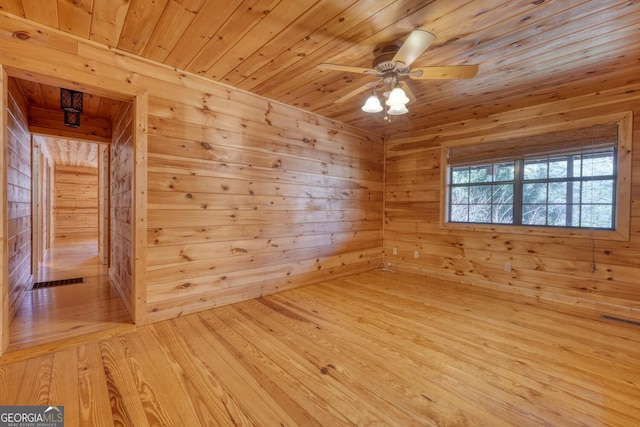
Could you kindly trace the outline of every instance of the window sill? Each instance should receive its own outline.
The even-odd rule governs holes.
[[[448,230],[508,234],[551,237],[617,241],[629,241],[629,232],[625,233],[615,230],[599,230],[568,228],[554,227],[534,227],[492,224],[474,224],[452,223],[440,223],[440,229]]]

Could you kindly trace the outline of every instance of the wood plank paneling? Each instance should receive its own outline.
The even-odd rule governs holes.
[[[97,239],[98,234],[98,168],[83,168],[60,166],[56,166],[54,176],[54,192],[55,196],[54,209],[55,239],[85,237],[92,237]]]
[[[640,9],[636,2],[621,0],[526,1],[490,0],[406,0],[401,3],[393,0],[300,0],[294,3],[280,0],[125,0],[53,1],[43,6],[41,0],[0,0],[0,10],[44,25],[41,35],[52,28],[182,70],[203,76],[355,126],[389,136],[422,132],[432,126],[462,121],[589,93],[593,87],[603,90],[638,81],[635,52],[640,47],[636,29],[640,23]],[[374,81],[374,76],[351,72],[320,71],[315,67],[322,62],[369,68],[381,46],[402,41],[414,28],[423,28],[438,37],[414,63],[415,67],[478,64],[480,72],[471,80],[417,80],[404,77],[417,99],[408,106],[409,114],[384,120],[384,114],[367,114],[360,109],[367,96],[366,84]],[[335,101],[359,88],[361,92],[341,104]],[[39,37],[17,27],[22,37]]]
[[[31,245],[31,163],[31,136],[28,130],[28,118],[27,107],[14,80],[10,80],[8,87],[8,113],[6,150],[7,198],[7,219],[9,232],[6,237],[8,244],[7,258],[8,262],[7,278],[9,319],[13,318],[24,296],[25,292],[29,290],[32,284]]]
[[[409,137],[390,139],[387,146],[385,224],[385,259],[400,270],[417,272],[536,297],[542,299],[589,307],[600,312],[615,313],[624,317],[640,318],[640,266],[637,261],[640,248],[639,211],[632,208],[630,214],[630,239],[616,241],[586,236],[578,238],[560,232],[545,236],[520,233],[513,228],[495,226],[488,230],[453,230],[440,227],[442,190],[441,174],[446,165],[441,164],[441,146],[505,139],[513,136],[579,127],[576,123],[596,123],[602,115],[633,113],[633,170],[631,180],[631,195],[620,196],[634,199],[639,190],[637,168],[639,161],[640,122],[638,118],[638,84],[588,95],[519,109],[485,118],[435,127]],[[511,272],[505,272],[505,263],[511,264]],[[414,259],[413,251],[418,251],[420,258]],[[625,202],[617,208],[625,210]],[[393,247],[399,252],[393,256]]]
[[[133,251],[133,184],[134,162],[133,131],[132,124],[133,120],[132,105],[128,103],[122,103],[114,118],[112,133],[113,137],[109,150],[110,167],[109,191],[110,227],[109,276],[121,296],[130,315],[133,313],[134,301],[134,296],[132,272],[134,268]]]
[[[379,260],[382,192],[382,144],[379,138],[349,129],[345,133],[326,122],[321,126],[306,119],[304,114],[265,102],[242,103],[244,95],[235,94],[237,99],[227,102],[197,90],[182,89],[180,99],[150,92],[148,241],[153,243],[147,253],[149,317],[155,320],[199,310],[217,301],[230,302],[270,293],[323,277],[327,274],[342,275],[373,268]],[[196,234],[207,237],[189,241],[162,239],[163,234],[189,235],[196,226]],[[257,238],[256,231],[265,237]]]

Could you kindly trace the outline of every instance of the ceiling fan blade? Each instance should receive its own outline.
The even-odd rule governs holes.
[[[419,80],[424,79],[469,79],[475,77],[478,71],[478,65],[461,65],[459,66],[437,66],[414,68],[408,74],[410,78]]]
[[[394,57],[392,62],[396,64],[396,69],[401,69],[410,66],[433,42],[437,38],[432,34],[424,30],[416,29],[411,32],[409,36],[400,48]]]
[[[341,103],[346,101],[359,94],[364,91],[373,87],[379,83],[379,80],[375,80],[377,81],[370,82],[348,93],[335,101],[333,102],[336,103]]]
[[[335,64],[325,63],[321,63],[316,66],[317,69],[339,71],[356,73],[365,74],[371,74],[375,75],[378,73],[375,70],[366,68]]]

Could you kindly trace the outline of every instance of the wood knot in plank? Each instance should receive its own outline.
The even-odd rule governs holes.
[[[327,364],[327,366],[322,366],[320,370],[321,374],[325,375],[329,375],[329,369],[326,368],[336,369],[334,368],[336,367],[332,364]]]
[[[232,248],[232,253],[237,254],[245,254],[249,251],[243,248]]]
[[[21,40],[27,40],[31,37],[30,36],[27,32],[21,31],[16,31],[12,33],[12,37]]]

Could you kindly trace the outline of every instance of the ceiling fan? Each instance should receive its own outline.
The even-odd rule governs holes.
[[[388,115],[400,115],[408,112],[406,104],[416,99],[409,87],[401,78],[407,76],[411,79],[421,80],[432,79],[468,79],[474,77],[478,71],[478,65],[439,66],[411,68],[411,64],[432,44],[436,37],[428,31],[415,28],[403,43],[394,43],[382,46],[374,51],[375,57],[371,68],[366,68],[327,63],[318,64],[317,69],[340,71],[372,75],[378,78],[374,81],[370,82],[339,98],[335,103],[341,103],[353,97],[367,89],[372,89],[372,93],[363,107],[363,111],[373,113],[384,110],[376,93],[376,88],[382,86],[385,90],[383,94],[386,100],[385,119],[389,119]]]

